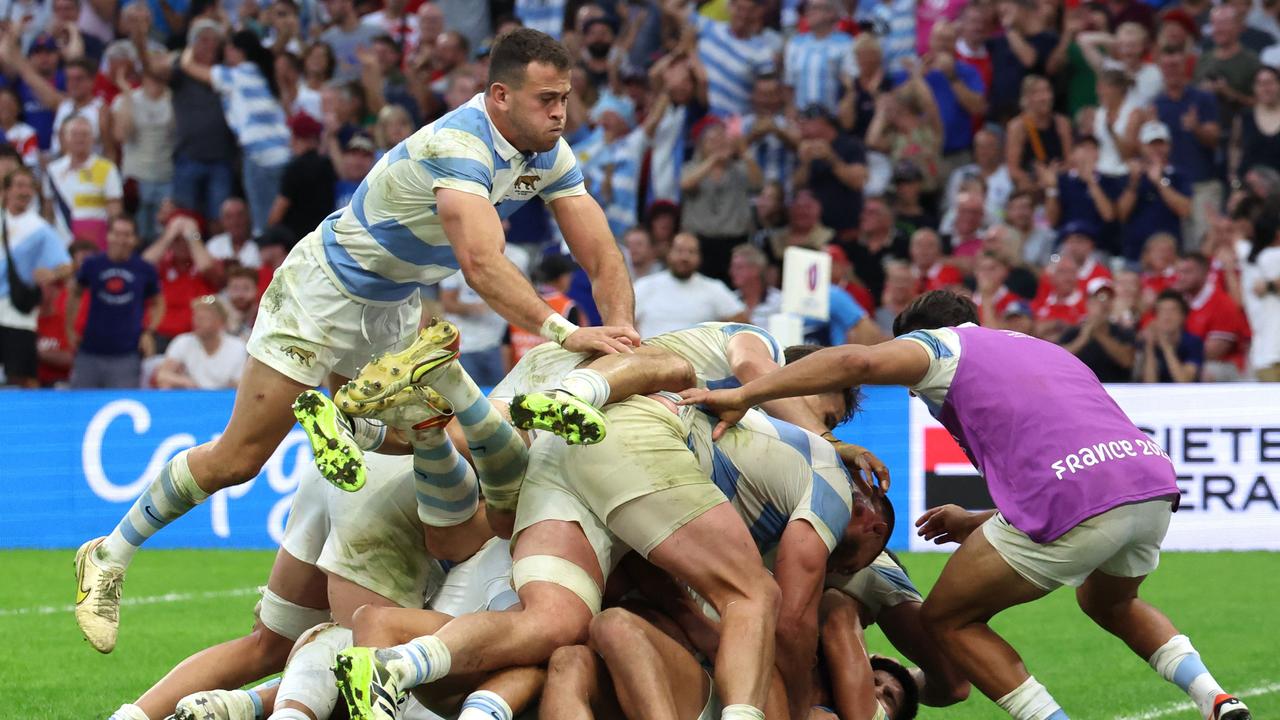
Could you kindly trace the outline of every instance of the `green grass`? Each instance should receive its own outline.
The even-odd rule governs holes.
[[[193,599],[123,607],[120,643],[113,655],[100,656],[82,639],[70,611],[13,613],[16,608],[63,607],[74,599],[71,551],[0,551],[5,580],[0,586],[0,635],[8,644],[0,659],[0,717],[38,720],[104,718],[123,702],[131,701],[188,653],[248,631],[256,598],[251,594],[224,594],[265,583],[274,553],[219,551],[147,551],[139,554],[126,583],[126,599],[181,593],[197,596]],[[1182,631],[1190,635],[1218,680],[1234,691],[1280,683],[1280,623],[1273,602],[1280,593],[1280,554],[1257,553],[1169,554],[1146,587],[1144,597],[1167,611]],[[993,625],[1020,650],[1029,667],[1075,719],[1109,719],[1159,709],[1185,698],[1178,690],[1162,681],[1120,643],[1096,628],[1076,609],[1071,593],[1059,591],[1043,601],[1005,613]],[[921,712],[922,719],[1005,718],[993,704],[977,696],[960,706]],[[922,590],[932,585],[946,558],[939,555],[904,555],[904,561]],[[1280,690],[1248,699],[1256,718],[1280,717]],[[873,630],[869,637],[874,651],[893,654],[883,637]],[[1177,720],[1193,720],[1195,712],[1181,711],[1160,716]]]

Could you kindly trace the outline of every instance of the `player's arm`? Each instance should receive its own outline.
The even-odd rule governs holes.
[[[633,344],[638,345],[641,338],[633,330],[635,319],[635,301],[633,287],[623,257],[611,232],[605,215],[596,200],[589,195],[582,194],[557,197],[548,204],[574,258],[587,274],[591,282],[593,295],[605,326],[624,327],[631,330]]]
[[[859,720],[874,717],[878,708],[873,672],[870,663],[856,601],[839,590],[825,591],[821,599],[822,627],[821,645],[831,683],[833,705],[838,717]]]
[[[500,219],[489,199],[469,192],[438,187],[436,191],[437,208],[446,236],[449,240],[467,284],[481,296],[489,306],[510,322],[560,343],[570,350],[609,353],[630,351],[630,346],[608,333],[610,328],[578,328],[565,320],[541,299],[526,277],[504,254],[505,237]]]
[[[746,384],[780,368],[764,338],[752,332],[738,332],[729,340],[727,356],[732,373],[741,383]],[[789,422],[819,435],[830,430],[824,422],[803,399],[798,397],[773,400],[761,406],[770,416]]]
[[[781,598],[776,637],[776,667],[784,680],[791,718],[805,718],[811,704],[813,675],[818,645],[818,612],[829,552],[826,543],[807,520],[794,520],[785,527],[779,546],[774,575],[781,591]]]

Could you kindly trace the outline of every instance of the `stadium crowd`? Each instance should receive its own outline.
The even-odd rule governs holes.
[[[1071,350],[1106,382],[1280,381],[1280,24],[1280,3],[1222,0],[1064,2],[1057,0],[751,0],[587,2],[560,0],[385,0],[194,0],[118,3],[107,0],[14,0],[0,22],[0,171],[4,176],[0,357],[9,386],[233,388],[260,297],[290,248],[351,197],[375,161],[419,128],[482,91],[491,39],[521,24],[559,37],[577,58],[566,135],[636,277],[637,328],[644,337],[715,319],[766,323],[781,308],[781,264],[790,246],[828,252],[832,260],[831,320],[804,327],[809,342],[871,344],[889,336],[893,317],[923,291],[948,288],[970,294],[984,323],[1050,339]],[[569,261],[547,209],[536,198],[504,221],[511,259],[534,276],[551,306],[582,323],[598,321],[585,275]],[[464,365],[481,385],[494,385],[538,338],[509,326],[458,277],[442,285],[426,312],[441,313],[462,329]]]

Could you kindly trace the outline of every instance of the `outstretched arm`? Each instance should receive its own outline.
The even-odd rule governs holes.
[[[620,329],[616,336],[628,338],[632,345],[639,345],[640,337],[633,329],[635,298],[630,276],[604,213],[593,197],[584,194],[556,198],[549,203],[552,212],[575,259],[591,280],[593,294],[605,325]]]

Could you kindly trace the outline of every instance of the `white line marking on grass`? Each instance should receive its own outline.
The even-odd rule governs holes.
[[[1152,720],[1185,711],[1196,711],[1196,707],[1191,701],[1182,701],[1176,703],[1172,703],[1158,707],[1143,713],[1132,715],[1118,716],[1115,720]],[[1280,692],[1280,682],[1274,682],[1247,689],[1234,695],[1240,698],[1247,698],[1268,695],[1273,693]]]
[[[137,597],[127,597],[121,600],[121,606],[133,606],[175,603],[191,601],[245,596],[257,594],[257,587],[250,587],[197,593],[168,593],[160,595]],[[45,615],[74,612],[75,604],[67,604],[58,606],[49,605],[19,608],[0,608],[0,617],[31,615]]]

